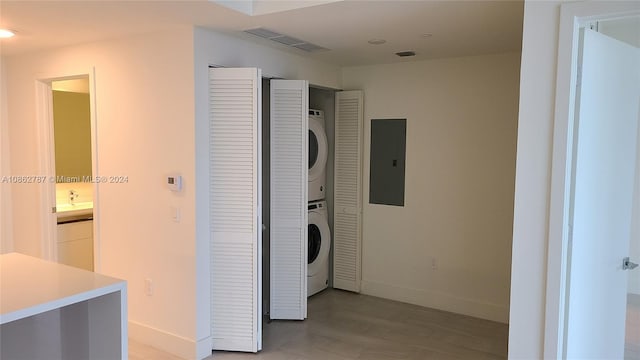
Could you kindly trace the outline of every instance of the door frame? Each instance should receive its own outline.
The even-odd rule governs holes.
[[[578,72],[579,29],[592,22],[640,15],[640,7],[634,2],[579,2],[563,4],[560,9],[560,26],[559,30],[554,129],[548,234],[547,272],[544,347],[544,358],[563,358],[565,351],[564,337],[567,311],[567,281],[569,260],[568,237],[569,212],[571,203],[570,194],[573,159],[573,154],[576,88]]]
[[[41,257],[46,260],[57,262],[58,258],[57,249],[57,215],[52,210],[56,202],[55,182],[56,184],[55,162],[54,121],[53,114],[52,81],[70,80],[88,77],[89,85],[91,142],[92,177],[96,180],[98,173],[97,128],[95,74],[95,67],[84,70],[71,75],[47,76],[39,77],[36,81],[36,114],[38,141],[39,167],[39,173],[47,179],[40,186],[41,242]],[[99,207],[99,183],[93,182],[93,253],[94,271],[98,271],[100,267]]]

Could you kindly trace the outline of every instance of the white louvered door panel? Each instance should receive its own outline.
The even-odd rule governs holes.
[[[210,70],[210,180],[211,272],[211,308],[212,348],[218,350],[256,352],[261,349],[261,256],[261,83],[260,69],[251,68],[236,69],[216,68]]]
[[[360,292],[361,270],[361,255],[362,233],[361,229],[362,217],[362,203],[361,186],[362,182],[363,106],[363,91],[345,91],[336,93],[335,140],[335,147],[334,216],[334,231],[333,235],[334,259],[333,287],[340,289],[356,292]]]
[[[307,259],[308,211],[307,207],[308,191],[308,82],[299,80],[272,80],[270,102],[271,149],[270,236],[270,318],[275,319],[304,320],[307,316]]]

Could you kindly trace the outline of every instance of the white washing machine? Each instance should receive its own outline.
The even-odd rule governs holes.
[[[308,273],[307,284],[308,296],[311,296],[327,288],[329,277],[329,255],[331,244],[331,234],[328,222],[328,214],[326,200],[308,203]]]
[[[326,177],[326,166],[328,154],[328,145],[325,127],[324,112],[320,110],[309,109],[309,140],[308,179],[308,202],[312,201],[325,199]]]

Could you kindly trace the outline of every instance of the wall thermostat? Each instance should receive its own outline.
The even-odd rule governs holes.
[[[166,183],[169,189],[172,191],[178,192],[182,190],[182,176],[177,174],[167,175],[167,179]]]

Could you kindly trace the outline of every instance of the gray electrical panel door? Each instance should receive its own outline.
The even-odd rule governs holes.
[[[405,184],[406,127],[406,119],[371,119],[370,182],[369,202],[372,204],[379,204],[399,206],[404,206]]]

